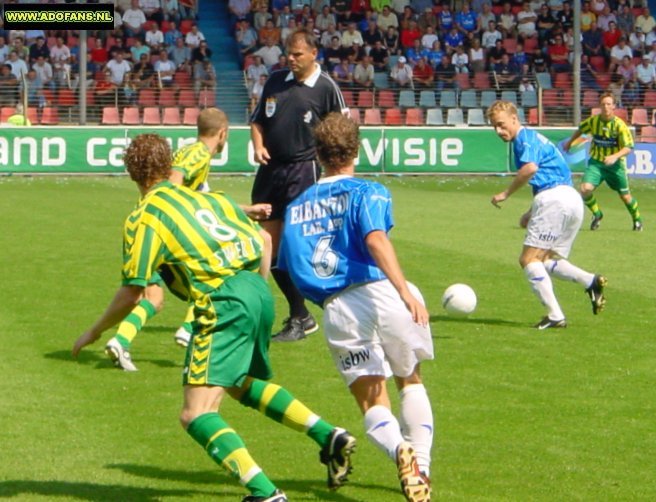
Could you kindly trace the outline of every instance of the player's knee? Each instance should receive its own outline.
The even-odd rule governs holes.
[[[185,408],[184,407],[179,417],[179,419],[180,423],[183,428],[183,429],[188,430],[187,429],[195,417],[191,412],[192,411]]]

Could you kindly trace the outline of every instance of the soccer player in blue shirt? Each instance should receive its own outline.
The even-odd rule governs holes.
[[[546,137],[520,124],[514,104],[506,101],[495,101],[487,111],[488,117],[497,134],[503,141],[511,143],[518,174],[507,189],[493,196],[491,202],[497,207],[525,184],[529,184],[533,190],[534,198],[531,208],[521,219],[526,222],[526,235],[519,261],[534,292],[547,310],[547,314],[535,327],[539,329],[567,327],[565,316],[555,296],[551,277],[576,282],[584,287],[590,298],[594,315],[599,313],[605,307],[604,287],[607,281],[605,277],[582,270],[569,262],[567,258],[583,220],[583,202],[579,193],[573,188],[570,171],[562,154]]]
[[[283,237],[278,258],[278,266],[289,271],[293,281],[304,296],[324,308],[324,332],[335,364],[362,411],[367,437],[396,463],[402,488],[407,500],[417,502],[430,500],[429,473],[433,426],[431,405],[420,375],[420,362],[433,358],[433,347],[428,323],[429,317],[419,290],[406,281],[387,233],[393,227],[390,192],[378,183],[354,178],[354,162],[359,150],[359,127],[350,119],[338,113],[331,113],[314,129],[318,156],[326,175],[291,202],[286,211]],[[392,412],[385,380],[393,375],[400,394],[400,414],[398,420]]]

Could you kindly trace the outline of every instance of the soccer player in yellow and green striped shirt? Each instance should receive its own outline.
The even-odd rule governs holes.
[[[224,112],[216,108],[207,108],[200,113],[197,121],[198,141],[181,148],[174,153],[169,181],[195,190],[207,192],[209,188],[208,181],[211,160],[214,155],[222,151],[228,132],[228,119]],[[132,343],[139,332],[148,321],[161,310],[164,300],[164,295],[160,278],[156,275],[145,290],[144,297],[128,316],[119,325],[115,336],[107,342],[107,353],[120,368],[129,371],[137,371],[133,362],[129,351]],[[192,331],[193,310],[190,306],[184,324],[177,330],[174,337],[177,344],[185,347],[190,339]],[[242,206],[246,213],[254,219],[267,216],[270,211],[270,205],[257,204],[252,206]]]
[[[271,242],[263,239],[258,226],[224,194],[196,192],[169,182],[171,151],[165,139],[155,134],[143,134],[136,137],[127,150],[124,159],[130,176],[137,184],[142,195],[139,205],[127,218],[124,226],[123,281],[113,300],[98,320],[75,342],[72,353],[77,358],[82,348],[98,340],[103,332],[122,319],[140,300],[153,275],[159,270],[176,295],[194,304],[194,335],[188,347],[183,375],[184,403],[180,420],[189,435],[205,449],[209,456],[242,483],[252,494],[244,500],[287,502],[287,498],[264,473],[251,456],[237,432],[228,425],[218,411],[222,398],[227,394],[278,422],[305,433],[321,447],[321,459],[328,467],[328,486],[335,489],[345,482],[351,467],[350,456],[355,446],[355,439],[343,429],[333,426],[315,414],[282,387],[266,382],[272,374],[268,351],[274,314],[274,301],[267,282],[259,271],[270,264]]]
[[[590,117],[582,122],[578,129],[564,145],[564,149],[568,151],[575,140],[584,134],[589,134],[593,137],[588,164],[582,179],[580,191],[586,206],[594,213],[590,228],[594,230],[598,229],[603,216],[593,192],[604,180],[609,187],[617,192],[631,215],[633,222],[633,230],[641,231],[643,226],[637,200],[630,193],[628,178],[626,170],[626,157],[634,147],[634,141],[630,130],[624,121],[614,114],[616,104],[614,94],[607,92],[600,97],[601,113]]]

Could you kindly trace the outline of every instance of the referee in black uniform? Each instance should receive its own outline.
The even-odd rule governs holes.
[[[285,320],[282,331],[274,336],[273,341],[298,341],[319,328],[316,321],[306,308],[303,298],[287,273],[277,269],[275,262],[286,208],[289,203],[307,188],[317,181],[320,175],[320,167],[316,159],[315,144],[312,129],[329,112],[349,113],[343,97],[336,83],[316,63],[318,48],[314,34],[304,29],[299,29],[287,38],[287,56],[290,68],[274,72],[266,82],[258,105],[251,116],[251,134],[256,162],[260,164],[252,190],[252,203],[269,203],[273,206],[270,218],[260,223],[271,235],[273,247],[272,275],[289,303],[289,317]]]

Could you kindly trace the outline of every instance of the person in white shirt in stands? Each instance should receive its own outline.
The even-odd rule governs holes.
[[[49,62],[45,60],[44,56],[38,56],[33,68],[36,72],[38,77],[44,85],[44,88],[48,88],[54,90],[55,86],[54,75],[52,67]]]
[[[266,67],[263,63],[261,57],[256,55],[254,58],[254,62],[248,68],[246,72],[248,86],[251,90],[255,84],[259,81],[261,76],[263,75],[267,77],[269,73]]]
[[[631,60],[633,57],[633,53],[630,47],[626,42],[626,39],[623,35],[619,40],[618,44],[612,47],[610,54],[610,63],[609,70],[612,74],[621,63],[624,57],[629,57]]]
[[[352,22],[353,23],[349,23],[347,30],[343,32],[341,40],[342,46],[347,48],[352,47],[353,43],[357,43],[361,46],[365,45],[364,44],[361,33],[356,30],[356,24]]]
[[[185,38],[185,43],[191,50],[199,46],[201,41],[205,40],[205,37],[202,32],[199,31],[198,27],[195,23],[191,28],[191,29],[187,34]]]
[[[22,76],[27,74],[28,70],[27,64],[23,60],[18,57],[18,53],[14,50],[12,50],[9,55],[9,59],[5,62],[12,67],[11,73],[20,81],[21,81]]]
[[[143,34],[143,25],[146,21],[146,17],[143,11],[139,7],[139,0],[131,0],[131,7],[124,12],[122,19],[123,23],[122,26],[126,36],[131,37],[138,37]]]
[[[109,77],[109,81],[116,86],[121,87],[125,80],[125,76],[130,72],[131,68],[130,63],[124,60],[122,51],[118,51],[113,59],[110,60],[105,66],[104,71]]]
[[[150,30],[146,33],[145,38],[145,42],[154,52],[159,50],[163,45],[164,41],[164,37],[162,31],[158,29],[157,23],[153,22]]]
[[[274,44],[272,38],[267,38],[265,45],[259,49],[253,54],[260,56],[267,69],[271,69],[271,67],[277,63],[279,57],[282,53],[281,48]]]
[[[636,67],[636,78],[641,92],[643,92],[647,89],[653,89],[656,82],[656,70],[649,55],[645,54],[642,58],[642,63]]]
[[[68,47],[64,43],[63,39],[60,35],[56,40],[56,44],[50,48],[50,60],[53,67],[56,82],[60,85],[64,85],[66,81],[67,75],[70,70],[71,53]]]
[[[412,85],[412,79],[413,75],[412,68],[408,65],[405,56],[399,57],[396,65],[392,69],[390,74],[390,78],[396,86],[401,87],[406,87]]]
[[[161,0],[139,0],[139,6],[144,13],[147,19],[160,23],[165,19],[163,14]]]
[[[376,21],[380,30],[384,32],[391,26],[398,29],[398,19],[396,15],[391,10],[389,6],[385,5],[383,8],[382,13],[378,16]]]
[[[174,82],[174,75],[176,70],[176,66],[174,62],[168,59],[168,55],[166,51],[162,50],[159,54],[159,58],[156,62],[154,66],[155,71],[159,74],[159,79],[164,87],[172,87]]]
[[[439,40],[438,36],[436,35],[433,27],[429,25],[426,28],[426,33],[422,36],[421,40],[421,44],[426,50],[431,50],[435,41]]]
[[[537,36],[536,24],[537,20],[537,16],[533,10],[531,10],[530,2],[524,2],[522,11],[518,12],[516,17],[517,21],[517,28],[518,34],[525,38],[527,37],[531,38]]]
[[[484,49],[488,50],[496,46],[496,40],[503,40],[503,35],[497,28],[495,21],[489,21],[486,31],[483,32],[481,39],[481,44]]]

